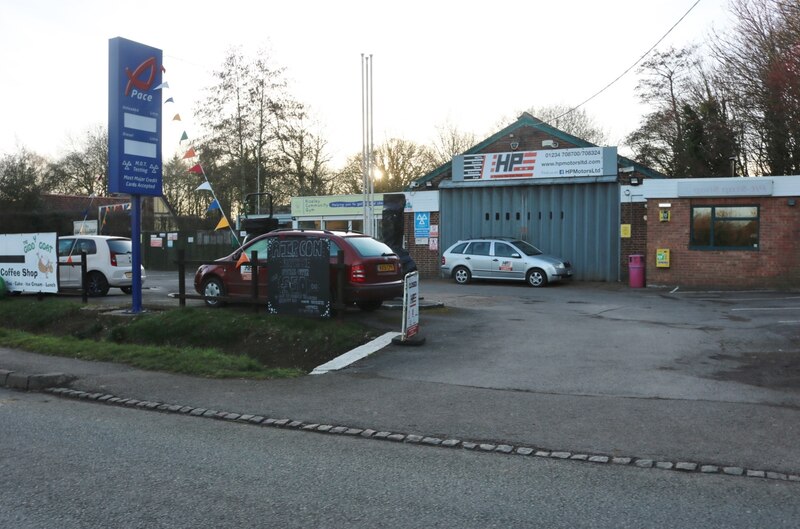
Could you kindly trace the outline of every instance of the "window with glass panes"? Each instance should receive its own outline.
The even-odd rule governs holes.
[[[691,235],[690,247],[694,249],[759,249],[759,206],[693,206],[692,210]]]

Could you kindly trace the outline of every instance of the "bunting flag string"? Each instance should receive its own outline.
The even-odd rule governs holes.
[[[208,207],[207,212],[214,210],[219,210],[221,214],[221,218],[216,226],[215,230],[219,230],[227,228],[231,231],[233,237],[237,245],[241,245],[236,232],[230,224],[226,215],[217,197],[201,164],[197,162],[186,171],[191,174],[198,174],[203,177],[203,181],[196,189],[196,191],[210,191],[212,195],[212,201]],[[198,157],[194,148],[190,143],[183,156],[183,160],[188,160]],[[189,137],[185,129],[180,136],[179,145],[186,141],[190,141]],[[158,88],[163,89],[169,89],[169,83],[164,81]],[[173,121],[182,121],[180,113],[176,113],[173,118]],[[173,97],[169,97],[166,102],[176,103]]]
[[[123,211],[127,211],[131,209],[131,203],[123,203],[121,204],[114,204],[98,206],[99,210],[104,210],[105,213],[110,209],[114,211],[120,210]]]
[[[221,219],[217,225],[215,229],[215,231],[226,228],[230,228],[230,225],[227,219],[223,214],[222,218]],[[237,242],[238,244],[238,240],[237,238]]]

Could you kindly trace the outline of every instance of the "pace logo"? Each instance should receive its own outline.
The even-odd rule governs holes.
[[[128,78],[128,82],[125,89],[125,96],[135,97],[138,99],[152,98],[152,96],[147,96],[143,93],[148,91],[154,82],[156,75],[156,57],[151,57],[142,62],[132,73],[129,68],[125,67],[125,73]],[[146,75],[146,80],[143,79]]]

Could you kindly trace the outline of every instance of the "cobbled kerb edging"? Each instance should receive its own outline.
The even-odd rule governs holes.
[[[628,465],[641,468],[675,471],[687,473],[716,474],[794,482],[800,482],[800,475],[765,470],[751,469],[739,466],[682,461],[667,461],[636,457],[624,457],[601,454],[590,454],[487,442],[450,439],[419,435],[306,422],[284,418],[278,419],[257,415],[237,413],[118,397],[110,394],[85,392],[66,388],[48,388],[43,391],[62,397],[92,401],[105,404],[235,422],[270,427],[286,428],[328,434],[355,436],[372,439],[449,448],[457,448],[481,452],[540,457],[612,465]]]

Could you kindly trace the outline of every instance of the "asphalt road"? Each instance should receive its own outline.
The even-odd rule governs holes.
[[[644,527],[797,527],[800,462],[800,295],[793,292],[686,292],[669,288],[628,289],[626,285],[575,283],[536,289],[514,284],[478,283],[462,286],[443,280],[422,280],[421,296],[446,307],[422,312],[420,322],[427,343],[419,348],[391,345],[342,371],[290,380],[258,381],[201,379],[136,370],[124,366],[54,358],[0,348],[0,368],[33,372],[61,371],[79,376],[71,387],[138,399],[315,423],[524,447],[575,454],[632,458],[625,466],[425,446],[263,427],[107,406],[37,394],[0,391],[1,527],[214,527],[283,526]],[[150,273],[143,293],[145,307],[177,306],[175,274]],[[399,330],[400,311],[387,309],[367,315],[356,310],[345,315],[387,330]],[[635,467],[643,460],[697,463],[695,472]],[[106,298],[90,300],[90,304],[124,309],[129,297],[114,291]],[[717,474],[702,474],[701,465],[720,466]],[[723,475],[726,466],[746,476]]]
[[[800,513],[796,483],[648,470],[438,448],[268,428],[51,398],[47,395],[0,390],[0,467],[3,476],[0,488],[0,527],[28,528],[103,528],[338,527],[590,528],[597,527],[796,528]]]

